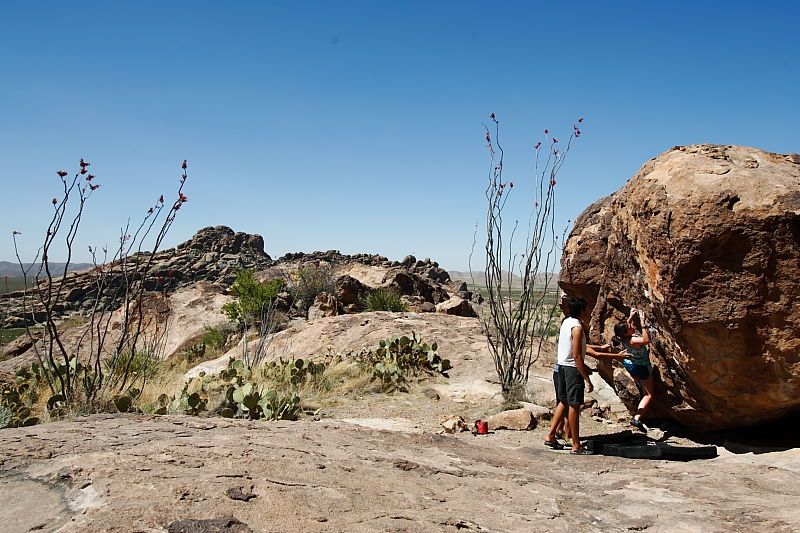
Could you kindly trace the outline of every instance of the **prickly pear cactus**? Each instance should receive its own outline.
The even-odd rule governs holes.
[[[9,409],[3,405],[0,405],[0,429],[2,429],[10,426],[13,418],[13,414],[10,409]]]

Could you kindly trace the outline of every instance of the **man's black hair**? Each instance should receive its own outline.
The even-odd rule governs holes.
[[[569,311],[569,317],[574,318],[579,318],[584,311],[586,307],[587,303],[585,299],[581,298],[570,298],[567,303],[568,313]]]

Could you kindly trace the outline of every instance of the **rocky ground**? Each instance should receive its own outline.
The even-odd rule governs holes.
[[[430,313],[376,313],[336,316],[296,323],[275,338],[274,349],[288,357],[373,346],[380,338],[414,331],[426,341],[439,340],[441,354],[454,362],[450,376],[420,383],[408,393],[357,395],[323,407],[320,421],[309,417],[297,422],[250,422],[207,417],[134,415],[102,415],[0,431],[1,530],[11,532],[44,531],[240,532],[245,531],[566,531],[730,531],[792,531],[800,527],[800,490],[795,482],[800,470],[800,448],[773,449],[729,446],[737,455],[722,448],[717,459],[686,463],[587,456],[551,451],[543,446],[544,426],[530,431],[497,431],[485,436],[443,433],[441,422],[449,416],[461,416],[469,423],[500,411],[501,397],[478,319]],[[624,431],[625,410],[606,383],[596,375],[594,399],[611,407],[601,419],[584,410],[583,435]],[[551,397],[550,345],[529,382],[530,399],[543,404]],[[183,305],[184,317],[207,313],[206,305]],[[680,444],[692,444],[687,438],[671,439]],[[191,304],[197,295],[185,293]]]
[[[800,524],[799,449],[763,454],[733,454],[724,450],[718,459],[686,463],[572,455],[550,451],[541,445],[545,429],[523,432],[501,431],[485,436],[439,434],[422,424],[388,421],[382,429],[366,428],[364,419],[347,422],[337,419],[268,423],[182,416],[98,415],[82,419],[1,431],[0,488],[5,504],[0,509],[3,531],[322,531],[569,531],[796,531]],[[397,395],[387,402],[417,401],[419,397]],[[388,412],[357,413],[378,418]]]

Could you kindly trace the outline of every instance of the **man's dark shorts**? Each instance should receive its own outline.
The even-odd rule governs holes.
[[[558,376],[556,388],[559,403],[576,406],[584,403],[584,394],[585,384],[583,378],[575,367],[559,365]]]
[[[560,388],[559,373],[557,367],[556,368],[553,372],[553,379],[554,389],[556,397],[556,399],[558,402],[561,395],[560,394]]]

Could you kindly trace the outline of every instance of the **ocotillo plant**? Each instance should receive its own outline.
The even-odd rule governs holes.
[[[542,339],[534,339],[534,333],[547,328],[548,323],[554,319],[554,308],[545,306],[548,290],[553,283],[553,271],[559,259],[558,235],[555,230],[555,193],[558,173],[575,141],[581,136],[580,125],[584,119],[579,119],[566,143],[561,143],[545,129],[545,141],[534,144],[534,196],[528,220],[527,236],[523,246],[515,253],[514,239],[519,229],[519,221],[515,219],[511,228],[504,228],[504,211],[514,186],[513,182],[503,180],[504,152],[499,138],[500,128],[496,115],[491,113],[492,128],[485,126],[485,137],[490,157],[490,167],[485,194],[487,205],[486,215],[485,280],[488,292],[488,316],[481,317],[504,395],[527,382],[530,369],[541,349]],[[512,282],[516,274],[521,279],[521,287],[512,291]],[[518,300],[514,306],[511,297],[519,292]],[[544,285],[536,285],[536,281],[543,281]]]
[[[136,367],[141,365],[143,357],[156,358],[166,330],[165,321],[148,319],[146,293],[159,288],[160,283],[153,271],[153,260],[182,206],[189,199],[182,193],[187,177],[187,161],[182,162],[176,200],[167,203],[162,194],[136,227],[128,223],[123,227],[115,250],[102,249],[102,257],[98,257],[98,250],[89,246],[95,268],[91,272],[93,284],[90,293],[93,304],[75,342],[66,344],[58,315],[67,298],[69,287],[67,274],[87,203],[100,186],[88,169],[91,164],[81,159],[73,178],[64,170],[57,172],[62,190],[59,196],[52,199],[53,213],[34,261],[26,268],[20,256],[17,240],[19,232],[13,232],[15,253],[24,277],[25,289],[23,298],[28,334],[48,385],[53,395],[48,403],[49,407],[63,406],[92,408],[98,401],[108,401],[108,397],[143,386],[147,373],[138,373]],[[50,252],[56,242],[64,242],[66,246],[66,261],[57,273],[51,266]],[[117,319],[112,328],[112,314],[117,311]]]

